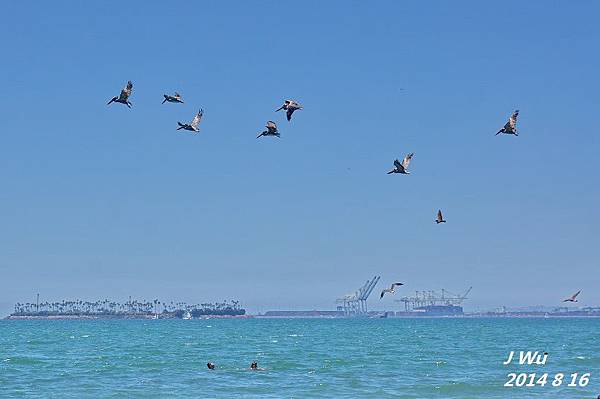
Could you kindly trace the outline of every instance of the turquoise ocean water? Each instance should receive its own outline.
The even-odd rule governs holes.
[[[209,320],[0,321],[0,398],[371,398],[596,398],[600,393],[600,319],[213,319]],[[560,387],[545,386],[504,388],[508,372],[553,373],[563,372],[567,376]],[[510,350],[538,350],[550,353],[546,366],[502,366]],[[592,373],[588,387],[567,387],[570,373]],[[247,370],[254,359],[265,371],[257,372]],[[207,371],[206,361],[215,362],[217,370]]]

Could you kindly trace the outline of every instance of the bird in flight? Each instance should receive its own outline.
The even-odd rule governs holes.
[[[276,124],[272,121],[268,121],[265,127],[268,129],[260,133],[257,137],[258,139],[262,136],[274,136],[279,138],[280,137],[280,133],[278,131]]]
[[[114,97],[109,101],[107,105],[109,105],[113,102],[121,103],[127,105],[130,109],[132,105],[132,104],[128,99],[130,96],[132,92],[133,85],[131,81],[128,81],[126,87],[122,89],[120,95]]]
[[[390,170],[387,174],[398,173],[405,174],[409,174],[411,173],[407,170],[414,153],[408,153],[404,158],[402,162],[400,162],[397,158],[394,162],[394,169]]]
[[[171,95],[164,94],[164,99],[162,103],[163,104],[166,102],[179,103],[183,103],[183,101],[181,96],[179,93],[175,92],[174,95],[171,96]]]
[[[446,220],[443,219],[442,211],[440,210],[438,210],[437,217],[435,221],[437,223],[435,224],[446,223]]]
[[[510,117],[508,121],[496,134],[497,135],[501,133],[508,134],[512,134],[518,137],[518,133],[516,128],[517,118],[519,114],[519,110],[515,110],[511,116]]]
[[[405,284],[398,282],[396,282],[391,284],[390,288],[383,289],[380,295],[380,299],[382,299],[385,293],[395,294],[395,288],[401,286]]]
[[[290,121],[293,113],[294,113],[294,111],[303,109],[303,106],[301,105],[297,102],[293,100],[284,100],[284,104],[281,107],[276,110],[276,112],[282,110],[286,110],[286,116],[288,121]]]
[[[195,132],[199,132],[199,130],[198,126],[200,122],[203,115],[203,111],[201,108],[189,124],[185,123],[178,122],[179,127],[176,129],[178,130],[182,129]]]
[[[578,292],[573,295],[569,298],[563,300],[563,302],[578,302],[577,297],[580,294],[581,290],[578,291]]]

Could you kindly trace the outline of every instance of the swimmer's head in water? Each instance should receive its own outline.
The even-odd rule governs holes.
[[[207,364],[208,369],[213,370],[215,369],[215,365],[213,363],[209,362]]]
[[[257,366],[257,362],[252,362],[250,366],[251,369],[255,369],[259,368]]]

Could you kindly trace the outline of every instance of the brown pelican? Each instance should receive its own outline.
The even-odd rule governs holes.
[[[162,103],[163,104],[166,102],[180,103],[184,103],[183,102],[181,95],[179,93],[175,92],[173,96],[165,94],[163,95],[164,97],[164,99]]]
[[[116,102],[124,104],[131,108],[132,104],[128,99],[130,96],[132,91],[133,85],[131,81],[128,81],[126,87],[122,89],[120,94],[118,97],[114,97],[109,101],[107,105],[109,105],[113,102]]]
[[[397,158],[394,162],[394,164],[395,168],[386,173],[388,174],[396,173],[407,174],[411,174],[407,170],[410,162],[414,154],[415,153],[410,153],[405,156],[405,157],[401,163]]]
[[[281,110],[282,109],[286,110],[286,116],[288,121],[290,121],[293,113],[297,110],[303,109],[304,108],[300,104],[293,100],[284,100],[284,103],[280,108],[276,110],[276,112]]]
[[[517,118],[519,114],[519,110],[515,110],[511,116],[510,117],[508,121],[496,134],[497,135],[501,133],[508,134],[512,134],[518,137],[518,133],[516,128]]]
[[[195,132],[199,132],[199,130],[198,126],[200,122],[203,115],[203,111],[204,110],[200,109],[193,119],[190,124],[178,122],[179,127],[176,129],[178,130],[182,129]]]
[[[272,121],[268,121],[265,127],[268,129],[260,133],[257,137],[258,139],[262,136],[273,136],[280,137],[280,133],[278,132],[276,124]]]
[[[395,289],[396,287],[404,285],[403,283],[397,282],[391,284],[390,288],[383,289],[380,295],[380,299],[382,299],[385,293],[395,294]]]
[[[442,212],[441,210],[438,210],[437,217],[435,221],[437,223],[435,224],[446,223],[446,220],[443,219]]]
[[[563,302],[578,302],[578,300],[576,299],[579,294],[580,294],[581,290],[578,291],[578,292],[573,295],[569,298],[563,300]]]

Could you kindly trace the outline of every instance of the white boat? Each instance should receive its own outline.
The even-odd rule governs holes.
[[[190,312],[188,310],[183,316],[183,320],[191,320],[192,318],[192,316]]]

